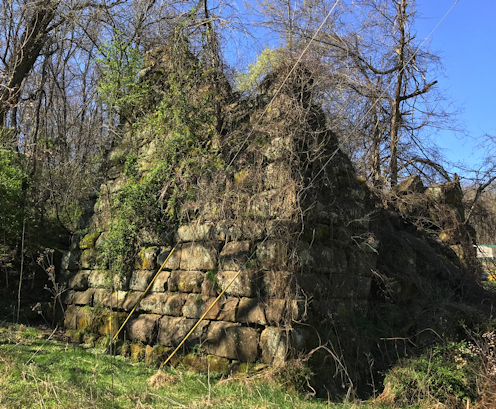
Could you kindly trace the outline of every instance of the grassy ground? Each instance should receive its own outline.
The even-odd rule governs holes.
[[[113,357],[103,354],[101,348],[86,349],[61,340],[55,341],[56,335],[47,330],[2,323],[0,330],[0,408],[164,408],[202,408],[206,406],[213,408],[322,408],[326,407],[350,409],[358,404],[334,404],[299,394],[284,386],[268,373],[247,377],[223,378],[214,374],[210,376],[192,373],[185,370],[170,369],[157,375],[157,370],[140,363],[133,363],[123,357]]]

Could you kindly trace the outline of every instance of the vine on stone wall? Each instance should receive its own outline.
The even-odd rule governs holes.
[[[137,148],[134,146],[127,156],[124,163],[126,181],[112,206],[113,218],[103,248],[103,263],[116,271],[123,271],[126,265],[131,265],[143,229],[161,234],[177,225],[182,217],[179,209],[185,201],[194,200],[197,194],[195,182],[197,175],[208,175],[224,168],[224,161],[218,149],[214,146],[217,135],[217,118],[212,108],[217,97],[214,87],[209,84],[209,70],[205,70],[189,51],[178,47],[170,58],[173,66],[170,72],[153,73],[153,75],[162,77],[161,101],[151,113],[142,118],[138,124],[133,126],[133,132],[148,129],[153,129],[153,138],[160,143],[153,154],[153,166],[148,169],[140,169]],[[141,84],[148,91],[148,82],[146,78],[141,80],[133,91],[137,95],[142,95]]]

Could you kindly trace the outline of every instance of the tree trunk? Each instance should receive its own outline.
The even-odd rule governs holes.
[[[6,117],[11,108],[17,104],[21,93],[21,87],[24,80],[29,74],[40,54],[43,47],[47,42],[50,30],[49,25],[53,20],[60,0],[45,4],[40,2],[27,24],[23,33],[20,39],[20,47],[13,50],[8,62],[7,63],[7,80],[0,93],[0,127],[6,126]]]
[[[401,92],[403,83],[405,62],[405,56],[404,54],[406,42],[405,31],[406,9],[408,1],[406,0],[401,0],[398,4],[397,21],[400,32],[400,40],[399,45],[396,51],[398,54],[397,62],[398,60],[398,68],[395,91],[393,101],[391,117],[390,157],[390,181],[391,187],[396,186],[398,181],[398,161],[397,157],[398,141],[399,128],[401,123],[401,114],[400,110],[401,100]]]

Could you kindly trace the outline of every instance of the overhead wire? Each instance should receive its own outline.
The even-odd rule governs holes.
[[[240,275],[248,263],[252,260],[257,251],[253,251],[245,263],[241,267],[215,300],[211,304],[175,349],[160,366],[160,371],[172,358],[184,344],[191,335],[198,327],[211,310],[234,282]],[[263,112],[245,140],[227,167],[231,166],[241,150],[248,140],[263,117],[267,112],[271,104],[286,82],[317,35],[339,2],[339,0],[337,0],[332,8],[325,18],[300,56],[283,82],[277,90],[275,94]],[[418,47],[414,54],[410,58],[405,65],[401,68],[402,72],[420,50],[425,43],[432,35],[439,26],[450,13],[460,0],[456,0],[454,4],[430,33]],[[327,166],[341,148],[338,146],[310,182],[305,189],[308,189]],[[264,244],[282,221],[281,217],[266,235],[260,244]],[[378,102],[376,101],[356,125],[352,133],[349,134],[348,138],[357,130],[363,119],[375,106]],[[392,81],[380,95],[381,98],[392,85]]]
[[[420,44],[412,55],[403,66],[400,71],[400,74],[404,72],[405,68],[415,57],[423,46],[441,24],[451,12],[456,5],[460,0],[456,0],[448,11],[437,24],[434,28],[429,34]],[[371,106],[361,118],[352,130],[348,135],[341,143],[345,142],[350,139],[352,135],[356,132],[358,128],[364,120],[367,115],[371,112],[378,103],[378,101],[383,98],[386,92],[393,84],[393,79],[387,87],[380,93],[379,97]],[[306,187],[307,190],[327,166],[341,148],[339,146],[335,150]]]
[[[301,53],[297,60],[275,93],[271,100],[267,105],[255,124],[243,142],[240,146],[236,153],[229,163],[228,168],[231,166],[253,133],[256,128],[260,123],[262,119],[268,111],[271,105],[282,89],[291,75],[318,34],[328,19],[335,8],[338,4],[340,0],[336,0],[333,6],[324,19],[312,37],[307,45]]]
[[[228,165],[229,168],[233,163],[243,148],[266,113],[267,113],[270,106],[277,96],[289,78],[316,37],[330,16],[332,12],[338,4],[340,0],[336,0],[333,6],[324,19],[303,51],[281,84],[265,109],[248,135],[240,146],[238,150]],[[240,275],[248,263],[256,255],[253,251],[249,258],[237,272],[226,286],[212,303],[206,310],[176,348],[160,366],[159,370],[163,368],[172,358],[201,323],[215,305]],[[281,220],[278,220],[272,229],[261,242],[262,245],[267,241],[271,234],[278,226]]]

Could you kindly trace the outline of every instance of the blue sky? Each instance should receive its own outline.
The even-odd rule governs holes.
[[[455,119],[460,126],[463,132],[439,131],[435,138],[436,143],[440,146],[446,159],[453,163],[463,163],[469,168],[478,168],[489,150],[479,146],[484,139],[485,134],[496,135],[496,81],[494,77],[496,58],[494,41],[496,41],[496,0],[422,0],[417,0],[417,14],[414,28],[417,32],[417,40],[427,38],[438,24],[440,24],[428,39],[430,50],[441,57],[441,61],[444,68],[444,74],[433,78],[438,80],[438,86],[442,93],[460,111]],[[249,46],[238,44],[239,48],[245,51],[238,54],[239,62],[242,66],[253,60],[258,52],[270,43],[275,47],[278,41],[258,28],[253,33],[255,38],[246,39]],[[242,14],[247,13],[242,0],[237,0],[233,5],[235,10]],[[447,170],[469,177],[469,173],[447,164]],[[441,23],[443,18],[453,6],[451,11]],[[255,0],[248,0],[253,4]]]
[[[438,78],[439,85],[446,95],[450,99],[463,110],[457,118],[466,131],[466,137],[447,131],[441,132],[436,140],[445,151],[445,156],[452,161],[462,161],[474,168],[481,162],[488,149],[477,148],[485,134],[496,135],[496,81],[494,76],[496,60],[495,50],[496,30],[496,0],[460,0],[430,38],[431,50],[440,54],[445,70],[445,77]],[[416,27],[419,38],[425,38],[454,4],[455,0],[418,0]]]

